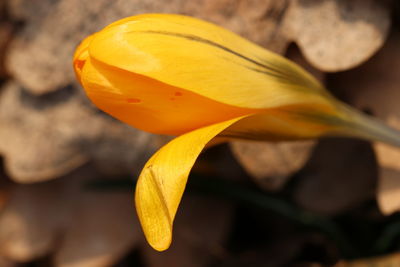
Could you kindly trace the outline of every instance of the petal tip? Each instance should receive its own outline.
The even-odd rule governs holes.
[[[157,251],[162,252],[166,250],[170,247],[172,240],[172,238],[170,237],[166,237],[161,240],[157,239],[158,240],[153,240],[147,239],[147,240],[151,247]]]
[[[165,209],[164,205],[152,191],[153,187],[143,181],[143,179],[139,179],[135,194],[135,204],[138,217],[147,241],[151,247],[158,251],[165,251],[170,247],[172,240],[172,223],[169,216],[165,215]],[[141,190],[143,185],[147,190]]]

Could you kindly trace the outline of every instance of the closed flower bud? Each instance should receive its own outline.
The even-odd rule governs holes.
[[[139,178],[135,196],[137,212],[147,239],[156,250],[164,250],[170,245],[173,221],[191,169],[197,157],[209,141],[217,136],[258,140],[288,140],[314,138],[332,135],[353,136],[400,145],[400,138],[398,133],[338,101],[314,78],[299,66],[280,56],[258,46],[223,28],[191,17],[162,14],[149,14],[130,17],[116,22],[85,39],[77,49],[74,58],[74,67],[77,77],[91,100],[98,108],[126,123],[140,129],[157,134],[180,135],[155,153],[146,164]]]

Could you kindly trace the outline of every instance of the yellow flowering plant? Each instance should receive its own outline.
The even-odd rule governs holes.
[[[350,136],[400,145],[400,135],[395,131],[338,101],[312,76],[296,64],[214,24],[186,16],[166,14],[146,14],[126,18],[113,23],[102,30],[86,38],[78,47],[74,56],[74,68],[78,79],[93,103],[103,111],[132,126],[152,133],[178,136],[155,153],[144,166],[137,183],[135,198],[137,213],[147,240],[154,249],[161,251],[168,248],[172,239],[173,221],[191,169],[200,153],[211,140],[217,137],[277,141],[315,138],[323,136]]]

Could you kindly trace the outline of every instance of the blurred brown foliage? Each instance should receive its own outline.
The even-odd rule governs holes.
[[[123,266],[333,266],[400,266],[399,254],[400,220],[398,214],[390,215],[400,210],[400,150],[383,144],[370,144],[364,141],[340,138],[294,142],[270,143],[235,141],[229,145],[212,148],[197,162],[188,190],[177,218],[173,245],[166,253],[153,252],[145,242],[136,218],[133,203],[134,179],[149,156],[170,138],[145,133],[118,122],[92,106],[75,80],[71,64],[73,50],[85,36],[120,18],[141,13],[180,13],[212,21],[291,59],[308,70],[344,101],[376,116],[400,130],[400,74],[400,38],[399,27],[400,5],[397,1],[365,0],[195,0],[191,1],[177,0],[114,0],[1,0],[0,5],[0,152],[3,166],[0,175],[0,267],[33,266],[94,267]]]

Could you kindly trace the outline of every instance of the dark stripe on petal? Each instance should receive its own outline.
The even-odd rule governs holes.
[[[242,54],[220,44],[210,40],[200,37],[194,35],[178,33],[162,31],[132,31],[128,33],[144,33],[159,34],[178,37],[183,38],[190,40],[199,42],[210,45],[225,51],[236,56],[245,60],[259,67],[269,70],[268,72],[264,71],[254,68],[247,68],[249,69],[269,75],[273,76],[281,80],[285,80],[293,82],[300,85],[309,85],[303,79],[299,79],[297,75],[288,75],[288,73],[282,71],[278,68],[275,68],[259,62]]]

